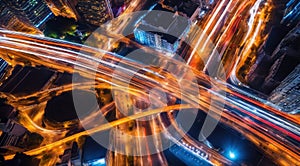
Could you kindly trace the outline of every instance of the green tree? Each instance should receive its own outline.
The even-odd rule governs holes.
[[[59,17],[55,17],[47,22],[46,25],[44,32],[44,35],[48,37],[65,40],[78,43],[82,43],[81,37],[76,33],[78,25],[75,19],[65,18],[66,17],[57,16]]]

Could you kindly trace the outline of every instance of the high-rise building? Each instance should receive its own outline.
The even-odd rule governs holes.
[[[81,17],[81,21],[85,21],[90,24],[97,26],[99,26],[104,23],[113,18],[113,13],[111,8],[111,4],[109,0],[79,0],[76,6],[76,9]]]
[[[0,1],[0,27],[5,29],[18,31],[28,33],[37,34],[41,34],[42,32],[37,28],[26,22],[22,22],[9,8]]]
[[[283,38],[274,51],[267,50],[262,54],[258,56],[255,64],[251,68],[246,77],[247,80],[250,87],[258,90],[266,94],[270,94],[286,77],[288,75],[293,71],[296,66],[300,63],[299,54],[300,46],[299,48],[300,38],[300,24],[299,24],[294,28]],[[270,56],[265,52],[274,52]]]
[[[289,73],[293,71],[293,70],[297,64],[298,63],[296,58],[294,57],[289,56],[288,54],[284,54],[274,62],[274,63],[270,68],[269,72],[265,78],[263,83],[261,86],[262,91],[268,94],[273,90],[280,84],[282,80],[284,80]]]
[[[282,20],[282,24],[286,24],[288,26],[293,26],[297,24],[300,19],[300,1],[295,0],[291,0],[286,4],[286,8],[284,16]]]
[[[157,4],[152,10],[141,19],[141,21],[136,24],[136,28],[134,30],[134,36],[136,40],[140,43],[157,49],[174,53],[177,49],[180,43],[181,39],[185,37],[187,33],[190,28],[190,21],[187,19],[175,13],[171,10],[162,7],[161,4]]]
[[[80,17],[77,11],[76,10],[75,6],[77,5],[78,1],[79,0],[45,0],[51,10],[54,14],[56,16],[61,16],[69,18],[75,18],[73,19],[78,20]]]
[[[7,68],[8,67],[8,63],[7,62],[0,58],[0,79],[1,79],[3,75],[4,75]]]
[[[295,114],[300,112],[300,98],[299,100],[300,92],[300,65],[298,65],[281,83],[271,94],[269,98],[270,101],[275,104],[282,108],[282,111],[291,113],[295,113]]]
[[[53,16],[53,14],[49,8],[43,0],[2,0],[0,2],[3,9],[2,14],[6,16],[5,19],[9,20],[12,22],[8,24],[11,24],[17,26],[16,22],[20,22],[25,25],[34,29],[42,29],[45,22]],[[13,29],[16,30],[20,30],[18,29]],[[1,16],[1,20],[3,19]],[[7,25],[8,27],[11,25]]]

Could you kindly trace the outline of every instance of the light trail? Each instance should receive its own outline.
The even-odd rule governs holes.
[[[255,29],[253,36],[250,41],[248,45],[247,43],[247,46],[245,50],[245,52],[249,52],[254,43],[257,36],[260,31],[262,23],[262,20],[259,20],[258,24]]]
[[[201,47],[200,51],[203,52],[205,49],[208,43],[211,39],[212,36],[215,32],[221,22],[227,13],[229,8],[231,7],[231,2],[232,4],[233,0],[230,0],[228,4],[227,3],[226,7],[219,18],[218,19],[216,23],[213,27],[206,39],[204,43]],[[234,20],[233,18],[231,21]],[[227,27],[229,27],[228,25]]]
[[[82,136],[90,135],[91,134],[102,131],[107,130],[122,124],[133,120],[160,113],[170,111],[170,110],[185,109],[192,108],[192,106],[188,104],[182,105],[183,104],[179,105],[167,106],[165,107],[151,110],[136,114],[124,117],[124,118],[113,121],[112,122],[101,125],[92,129],[87,130],[62,139],[53,143],[31,150],[24,152],[26,154],[32,156],[43,154],[43,152],[51,150],[53,147],[57,147],[63,144],[71,141]],[[9,159],[13,157],[12,155],[7,155],[9,156],[5,156],[5,159]]]
[[[255,21],[255,17],[257,17],[258,12],[260,5],[262,1],[263,0],[257,0],[253,6],[249,11],[250,11],[250,17],[248,22],[248,26],[249,28],[247,32],[243,42],[241,43],[245,43],[248,38],[250,35],[252,31],[252,30],[254,27],[253,25]]]
[[[264,104],[253,100],[246,97],[232,89],[229,90],[212,79],[211,84],[219,88],[210,89],[191,83],[187,80],[181,79],[190,85],[207,91],[202,95],[210,96],[212,95],[217,97],[215,100],[219,102],[225,101],[226,106],[231,107],[230,111],[223,112],[221,122],[228,124],[233,128],[245,135],[251,140],[261,143],[264,141],[271,143],[281,150],[274,153],[292,163],[296,163],[299,156],[298,146],[293,143],[299,142],[299,124],[292,120],[284,113],[279,124],[277,114],[272,114],[278,110],[266,108]],[[109,53],[102,55],[104,51],[92,49],[82,46],[85,51],[90,51],[89,54],[76,53],[76,51],[68,52],[57,49],[52,50],[46,49],[41,43],[32,48],[33,43],[20,40],[23,36],[19,34],[14,36],[19,39],[13,42],[5,36],[0,39],[1,47],[3,52],[13,53],[14,57],[10,60],[5,53],[0,55],[13,64],[22,63],[22,60],[28,60],[37,64],[51,68],[72,73],[74,65],[79,67],[79,73],[90,78],[91,74],[95,73],[97,80],[106,82],[114,85],[117,87],[125,87],[128,73],[134,73],[132,69],[143,69],[143,71],[151,71],[156,69],[151,67],[146,70],[143,65],[129,59],[123,60],[119,63],[132,67],[131,69],[122,68],[122,72],[118,73],[116,82],[111,82],[111,75],[117,66],[115,62],[119,62],[120,58],[114,54]],[[162,77],[155,78],[139,73],[135,73],[136,77],[131,79],[133,88],[139,91],[147,90],[156,87],[160,87],[159,90],[169,93],[176,97],[188,102],[192,108],[199,108],[207,113],[210,101],[200,99],[192,93],[183,93],[176,87],[173,79],[169,79],[167,83],[163,78],[167,76],[159,73],[156,74]],[[212,105],[213,111],[217,114],[221,114],[221,108],[216,105]],[[284,140],[278,136],[278,133],[285,137],[285,135],[291,136],[294,141]],[[224,98],[219,94],[220,90],[226,91],[229,95],[229,98]],[[57,47],[62,47],[70,45],[64,42],[58,43],[52,42]],[[197,71],[193,71],[197,77],[204,79],[207,77]],[[40,38],[39,43],[47,42],[47,39]],[[102,59],[94,56],[100,54]],[[78,46],[72,47],[72,49],[78,49]],[[260,112],[260,114],[252,110],[254,109]],[[267,146],[267,150],[270,150],[271,146]],[[235,98],[231,97],[230,95],[237,97]],[[267,131],[276,131],[276,133]],[[252,131],[249,133],[244,131]],[[4,34],[7,32],[0,32]],[[165,57],[158,57],[162,59]],[[261,139],[254,139],[257,137]],[[179,64],[175,62],[173,64]],[[268,112],[274,112],[271,114]],[[149,116],[148,114],[143,116]]]
[[[249,68],[246,66],[253,65],[245,62],[247,58],[255,58],[257,57],[250,53],[257,51],[259,47],[266,39],[268,35],[267,34],[263,34],[263,30],[265,29],[267,21],[271,20],[270,19],[270,11],[273,7],[272,5],[272,1],[268,0],[265,2],[261,0],[258,0],[252,8],[251,7],[250,13],[250,17],[248,23],[248,27],[249,27],[245,37],[242,43],[245,47],[242,49],[240,54],[239,61],[235,63],[230,75],[230,79],[237,83],[241,86],[245,87],[247,86],[242,83],[245,82],[245,78],[239,75],[236,75],[240,68],[245,65],[246,68]],[[258,7],[261,5],[263,7]]]
[[[201,34],[200,38],[197,41],[195,46],[193,46],[193,50],[190,55],[189,59],[187,60],[187,64],[191,64],[190,63],[192,59],[192,58],[196,52],[199,47],[200,44],[203,39],[203,38],[207,33],[208,30],[212,24],[219,12],[223,6],[224,4],[227,0],[222,0],[218,6],[214,12],[213,10],[213,14],[209,19],[209,20],[202,33]]]
[[[228,38],[228,36],[232,36],[234,35],[234,31],[233,33],[229,33],[232,28],[237,21],[239,22],[241,18],[240,17],[241,14],[247,6],[251,4],[251,1],[247,2],[248,1],[245,1],[240,4],[241,7],[235,12],[233,17],[229,22],[224,31],[215,45],[213,49],[211,54],[208,59],[205,66],[204,65],[203,71],[206,71],[209,66],[211,61],[215,58],[218,59],[223,59],[221,58],[224,54],[223,50],[225,50],[226,46],[222,46],[224,47],[222,48],[218,55],[218,50],[217,50],[221,45],[222,40],[220,40],[224,37]],[[204,44],[204,46],[202,46],[202,50],[203,49],[205,48],[207,43],[208,43],[208,40],[206,40]],[[209,39],[211,38],[212,34],[211,32],[210,35]],[[231,42],[229,41],[231,40],[226,40],[227,43]],[[226,9],[223,13],[224,15],[226,10],[227,13]],[[215,27],[217,27],[216,25]],[[219,57],[216,57],[217,56]]]

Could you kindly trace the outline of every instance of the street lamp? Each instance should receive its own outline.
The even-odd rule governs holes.
[[[235,153],[231,151],[229,151],[229,158],[231,159],[235,159],[236,157]]]

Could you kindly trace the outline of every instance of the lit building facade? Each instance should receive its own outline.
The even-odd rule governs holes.
[[[47,5],[43,0],[22,0],[14,1],[8,0],[5,0],[1,1],[1,6],[3,6],[7,8],[6,10],[10,11],[8,15],[6,16],[9,18],[11,17],[16,18],[12,20],[16,20],[25,24],[29,26],[32,26],[32,28],[43,29],[43,26],[46,21],[52,17],[53,17],[53,14]]]
[[[81,21],[84,21],[90,24],[97,26],[99,26],[104,23],[113,18],[113,13],[111,8],[111,4],[109,0],[79,0],[76,6],[76,9],[79,14],[81,17]]]
[[[284,112],[294,113],[295,114],[300,112],[300,98],[299,100],[300,92],[300,65],[298,65],[281,83],[271,94],[269,98],[270,101],[275,104],[282,108]]]
[[[255,64],[251,68],[246,77],[246,81],[247,80],[250,87],[258,90],[266,94],[270,94],[276,87],[280,85],[283,80],[291,73],[300,62],[299,56],[300,28],[299,30],[300,24],[299,24],[294,28],[283,38],[274,51],[267,50],[271,55],[264,53],[258,56]]]
[[[180,41],[185,37],[190,28],[190,20],[178,15],[171,10],[164,8],[162,8],[161,4],[157,4],[151,11],[141,18],[143,19],[136,24],[136,28],[134,30],[134,34],[135,40],[144,45],[164,51],[174,53],[180,45]]]
[[[284,16],[282,20],[282,24],[284,24],[288,26],[293,26],[298,23],[298,22],[300,19],[300,1],[292,0],[290,0],[286,5],[285,15]]]
[[[8,66],[8,63],[2,59],[0,57],[0,80],[5,73]]]
[[[26,22],[24,22],[15,15],[7,6],[2,3],[4,2],[0,2],[0,27],[5,29],[18,31],[28,33],[37,34],[41,34],[42,32],[37,28]]]
[[[79,17],[77,10],[76,12],[75,6],[77,5],[78,1],[79,0],[45,0],[51,10],[55,16],[61,16],[69,18],[74,18],[76,20],[80,19],[80,15]]]

